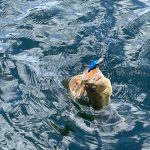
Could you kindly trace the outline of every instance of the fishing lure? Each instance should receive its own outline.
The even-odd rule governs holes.
[[[88,68],[88,72],[89,72],[95,68],[102,62],[103,62],[103,58],[99,58],[98,60],[95,60],[91,62]]]

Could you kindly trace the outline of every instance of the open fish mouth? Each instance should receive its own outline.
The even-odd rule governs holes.
[[[88,85],[86,84],[88,80],[90,80],[94,75],[95,74],[99,71],[99,69],[95,69],[88,73],[87,68],[82,74],[74,76],[75,77],[72,77],[69,83],[69,87],[71,94],[72,95],[74,99],[78,99],[82,97],[82,96],[86,96],[87,95],[86,88]],[[94,85],[90,85],[91,89],[93,86]]]
[[[81,80],[82,76],[83,75],[79,75],[75,76],[71,79],[69,83],[69,87],[71,94],[74,99],[78,99],[85,95],[86,95],[86,93],[84,85],[83,85]]]

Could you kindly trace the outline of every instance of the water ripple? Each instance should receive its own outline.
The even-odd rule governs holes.
[[[0,123],[1,121],[0,129],[1,133],[0,138],[0,145],[1,149],[33,149],[46,149],[120,149],[148,149],[150,144],[149,139],[150,119],[149,115],[150,111],[149,96],[150,84],[150,66],[149,68],[150,57],[149,53],[150,41],[149,33],[150,29],[150,4],[148,0],[130,0],[126,1],[94,0],[78,1],[70,0],[66,1],[30,0],[21,0],[11,1],[0,1]],[[102,111],[96,112],[86,102],[73,102],[68,91],[61,83],[80,72],[94,59],[101,57],[105,60],[100,67],[105,75],[111,79],[113,88],[113,95],[111,101],[111,105]]]

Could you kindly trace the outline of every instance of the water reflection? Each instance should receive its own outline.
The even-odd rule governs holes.
[[[83,149],[125,149],[123,148],[138,149],[140,148],[147,149],[149,145],[149,108],[149,76],[150,72],[149,61],[149,49],[150,39],[148,34],[150,17],[149,8],[150,4],[149,1],[111,1],[107,0],[103,1],[96,0],[78,1],[68,0],[70,1],[25,1],[1,1],[0,4],[0,93],[0,117],[1,123],[0,128],[1,132],[0,141],[0,148],[5,149]],[[94,58],[98,58],[104,56],[104,63],[100,67],[106,76],[110,78],[113,84],[112,109],[106,108],[103,120],[101,119],[99,113],[96,117],[87,102],[72,102],[68,92],[62,84],[62,81],[82,71],[89,63]],[[106,112],[114,114],[109,116]]]

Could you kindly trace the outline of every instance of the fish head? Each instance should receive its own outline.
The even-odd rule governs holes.
[[[86,88],[84,83],[92,78],[95,74],[99,72],[99,70],[100,69],[96,68],[94,69],[89,72],[88,73],[88,69],[85,69],[83,73],[79,75],[73,76],[70,81],[69,83],[69,87],[71,94],[74,99],[78,99],[82,97],[82,96],[86,96],[87,92],[86,94]]]

